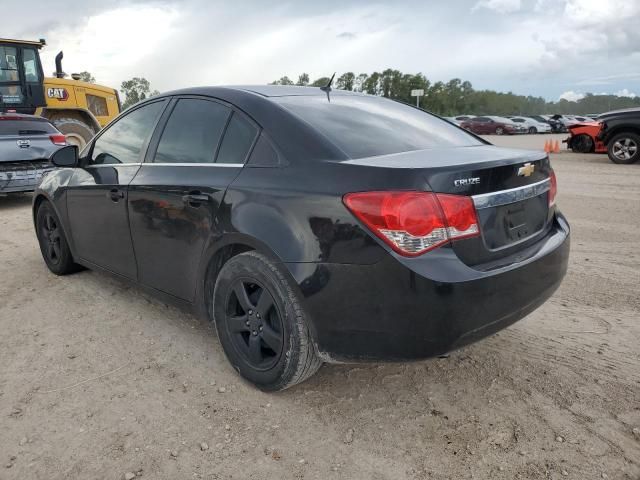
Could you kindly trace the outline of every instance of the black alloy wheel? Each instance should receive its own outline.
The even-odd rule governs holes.
[[[311,323],[299,299],[296,287],[282,267],[267,256],[253,250],[235,256],[228,260],[217,275],[213,295],[213,318],[220,342],[229,361],[242,377],[265,391],[283,390],[307,379],[319,369],[322,362],[317,352],[310,328]]]
[[[47,201],[43,201],[38,207],[36,214],[36,231],[42,255],[49,270],[56,275],[65,275],[83,269],[79,265],[74,262],[60,221],[52,206]]]
[[[40,235],[45,245],[45,253],[49,262],[54,265],[58,265],[61,260],[61,247],[60,243],[61,237],[61,231],[56,219],[52,212],[46,212],[44,215],[40,225]]]
[[[241,278],[236,281],[228,295],[225,324],[234,345],[237,350],[254,369],[263,371],[273,367],[281,357],[283,348],[283,335],[282,320],[274,301],[272,294],[256,280],[249,278]]]

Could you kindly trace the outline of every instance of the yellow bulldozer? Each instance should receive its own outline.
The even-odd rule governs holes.
[[[79,146],[81,150],[91,138],[104,126],[119,114],[121,107],[117,90],[112,88],[81,81],[79,75],[73,73],[68,80],[62,69],[63,52],[58,53],[55,60],[56,68],[55,77],[49,78],[44,75],[39,53],[46,44],[45,40],[31,41],[4,39],[0,38],[0,111],[33,114],[48,118],[67,138],[67,142]]]

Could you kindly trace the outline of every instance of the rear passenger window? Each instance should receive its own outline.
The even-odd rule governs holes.
[[[257,129],[238,114],[234,113],[227,128],[216,162],[219,163],[244,163],[255,138],[257,134]]]
[[[215,102],[197,99],[181,99],[174,108],[163,132],[158,146],[154,162],[159,163],[213,163],[218,145],[231,111],[228,107]]]

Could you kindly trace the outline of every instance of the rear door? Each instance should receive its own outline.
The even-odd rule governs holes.
[[[137,271],[130,234],[127,206],[128,185],[139,169],[152,133],[167,102],[166,100],[158,100],[132,109],[101,132],[90,149],[87,157],[82,159],[82,167],[76,168],[67,190],[67,205],[72,237],[76,253],[82,259],[131,279],[137,279]]]
[[[174,100],[161,125],[154,135],[146,161],[130,184],[129,193],[129,213],[132,235],[141,283],[184,300],[194,301],[200,261],[205,244],[209,238],[220,234],[215,217],[227,187],[240,172],[258,134],[258,127],[248,118],[228,105],[211,99],[199,97],[181,97]]]

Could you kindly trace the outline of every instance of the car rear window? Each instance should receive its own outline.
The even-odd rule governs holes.
[[[58,133],[56,129],[49,123],[45,121],[29,120],[13,120],[0,118],[0,135],[28,135],[47,134]]]
[[[482,145],[480,141],[450,123],[416,108],[391,100],[373,96],[347,95],[333,95],[329,102],[325,96],[286,96],[272,99],[319,131],[351,158],[359,158],[397,153],[438,147]]]

